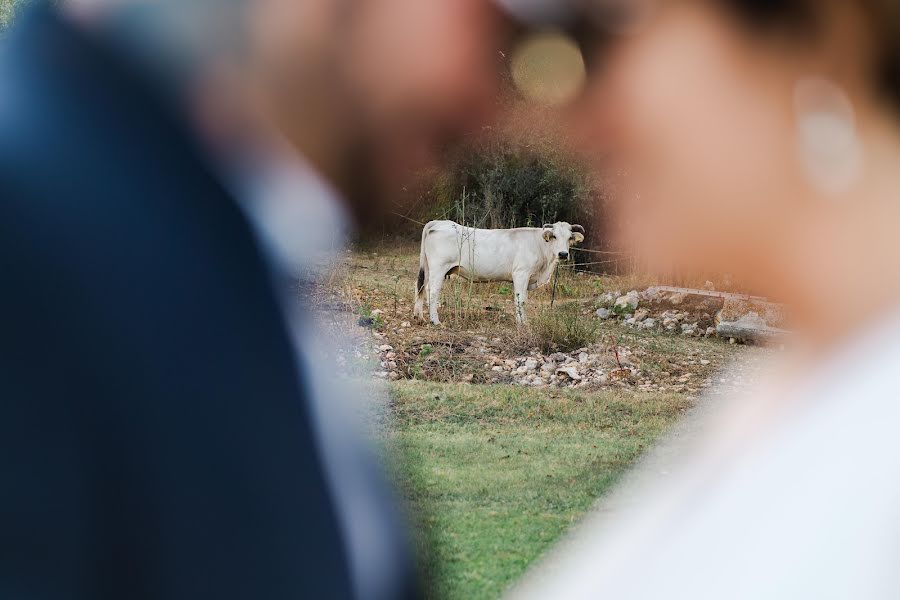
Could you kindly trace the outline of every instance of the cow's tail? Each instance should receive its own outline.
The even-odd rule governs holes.
[[[415,289],[415,294],[414,317],[424,320],[424,306],[426,298],[426,284],[428,277],[428,266],[425,248],[425,241],[430,229],[432,222],[428,222],[423,229],[421,241],[419,269]]]

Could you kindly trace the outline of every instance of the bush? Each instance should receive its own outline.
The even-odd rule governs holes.
[[[569,303],[552,308],[546,307],[532,316],[526,328],[522,329],[517,345],[523,350],[537,348],[544,353],[572,351],[596,343],[600,336],[600,323],[590,315],[583,314],[579,303]]]
[[[593,195],[594,187],[587,169],[551,142],[539,145],[495,135],[466,149],[453,160],[451,166],[438,181],[435,196],[437,201],[430,211],[431,218],[447,218],[476,227],[495,228],[537,226],[558,221],[579,222],[590,222],[594,207]]]

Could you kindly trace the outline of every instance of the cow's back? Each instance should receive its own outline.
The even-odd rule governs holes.
[[[514,269],[530,269],[540,261],[539,248],[532,247],[540,237],[535,234],[541,231],[533,228],[501,229],[480,229],[463,226],[452,221],[431,221],[425,228],[426,235],[423,240],[430,267],[439,269],[459,266],[462,275],[468,278],[478,280],[511,280]]]

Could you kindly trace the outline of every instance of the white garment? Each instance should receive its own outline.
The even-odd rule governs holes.
[[[566,543],[513,590],[512,597],[543,599],[617,598],[766,599],[900,599],[900,317],[894,322],[856,338],[795,384],[778,386],[741,400],[663,483],[655,473],[655,481],[638,489],[636,505],[614,516],[614,523],[597,514],[589,517]]]

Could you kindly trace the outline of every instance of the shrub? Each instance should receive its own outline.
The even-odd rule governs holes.
[[[561,351],[568,352],[596,343],[600,336],[600,324],[591,314],[583,314],[579,303],[570,303],[551,308],[547,307],[532,315],[527,326],[520,331],[515,344],[521,351],[536,348],[545,353]]]
[[[498,135],[485,141],[477,142],[456,157],[451,166],[437,182],[435,194],[436,202],[432,207],[430,216],[434,218],[447,218],[477,227],[496,228],[535,226],[557,221],[590,222],[593,212],[593,186],[587,169],[552,143],[537,145],[518,141]]]
[[[379,313],[374,312],[371,306],[367,303],[360,306],[356,311],[359,317],[358,322],[359,326],[368,327],[378,330],[382,329],[384,326],[384,321]]]

